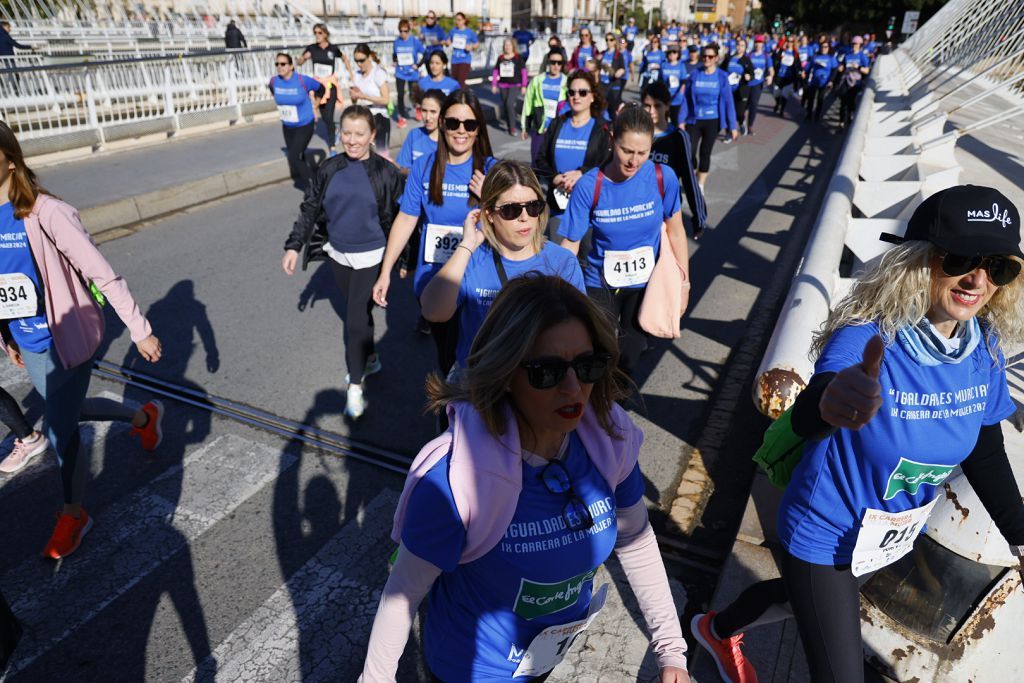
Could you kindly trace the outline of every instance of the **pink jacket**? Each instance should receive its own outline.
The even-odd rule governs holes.
[[[46,314],[56,351],[64,366],[69,369],[92,359],[103,337],[105,327],[103,314],[88,289],[90,279],[101,290],[114,310],[127,327],[133,342],[139,342],[153,334],[150,325],[139,309],[123,279],[115,273],[82,225],[77,209],[51,196],[42,194],[37,197],[31,213],[23,220],[31,251],[42,281]],[[6,348],[0,340],[0,347]]]
[[[467,543],[459,563],[464,564],[480,558],[492,549],[505,533],[514,515],[522,485],[522,456],[516,420],[509,405],[505,404],[506,433],[497,439],[491,435],[477,411],[467,403],[453,403],[448,406],[450,429],[424,446],[413,462],[397,507],[392,533],[393,541],[400,543],[406,509],[413,489],[432,467],[451,452],[449,479],[456,506],[467,532]],[[643,435],[620,406],[614,404],[610,416],[615,431],[623,439],[612,439],[598,423],[594,409],[588,405],[576,431],[592,462],[613,490],[630,474],[637,462]]]

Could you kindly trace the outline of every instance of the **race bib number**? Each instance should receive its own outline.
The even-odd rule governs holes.
[[[426,229],[426,235],[424,253],[424,259],[425,263],[440,264],[446,263],[457,248],[461,241],[464,229],[460,226],[452,226],[433,224],[427,224]]]
[[[735,86],[739,84],[740,80],[740,73],[730,72],[728,75],[728,81],[731,86]]]
[[[514,673],[513,678],[524,676],[534,677],[545,674],[559,664],[565,657],[578,637],[585,631],[598,615],[605,603],[608,584],[603,584],[593,595],[586,619],[546,628],[533,639]]]
[[[785,66],[792,66],[795,60],[794,56],[788,53],[782,55],[781,60],[781,64]]]
[[[679,77],[675,76],[669,76],[669,82],[670,90],[674,91],[679,89],[680,85],[680,81]]]
[[[564,211],[567,207],[571,195],[559,188],[554,188],[553,195],[555,202],[559,209]]]
[[[414,65],[414,55],[410,52],[401,52],[397,54],[398,61],[398,65],[402,67],[408,67]]]
[[[38,304],[35,286],[27,275],[20,273],[0,274],[0,319],[15,319],[35,316],[38,309]]]
[[[762,79],[764,74],[764,70],[758,68],[754,70],[754,79],[756,80],[760,80]]]
[[[653,247],[649,246],[645,246],[627,251],[606,251],[604,255],[604,274],[606,282],[611,286],[618,288],[646,284],[652,274],[655,263]]]
[[[648,64],[648,66],[650,71],[659,71],[660,69],[660,63],[656,62],[652,62]]]
[[[278,105],[278,108],[281,121],[287,123],[299,123],[299,118],[297,108],[295,105]]]
[[[461,50],[465,50],[467,43],[467,37],[463,34],[458,34],[452,37],[452,44],[453,48]]]
[[[424,36],[424,41],[426,45],[431,46],[435,46],[439,43],[438,37],[433,33]]]
[[[851,571],[857,577],[884,567],[898,560],[911,551],[915,541],[935,504],[934,500],[930,503],[922,507],[898,513],[891,513],[870,508],[866,510],[851,561]]]
[[[324,78],[329,76],[334,73],[334,69],[333,65],[317,63],[314,63],[313,70],[314,75],[318,78]]]
[[[511,61],[502,61],[499,66],[499,76],[502,78],[513,78],[515,74],[515,63]]]
[[[546,119],[552,119],[556,116],[557,110],[557,101],[545,99],[544,102],[544,111]]]

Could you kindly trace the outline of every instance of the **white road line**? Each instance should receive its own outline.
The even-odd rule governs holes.
[[[296,462],[296,456],[230,434],[219,437],[197,449],[142,488],[110,506],[96,521],[81,548],[67,561],[56,565],[36,557],[30,558],[6,573],[1,582],[14,610],[28,627],[10,666],[9,677],[22,670],[96,616],[111,603],[125,593]]]
[[[365,578],[381,575],[392,546],[388,538],[393,513],[398,497],[396,491],[384,490],[369,503],[355,520],[350,521],[262,605],[240,624],[214,651],[212,656],[182,679],[182,683],[248,683],[252,681],[301,682],[352,680],[360,668],[382,585],[365,586]]]

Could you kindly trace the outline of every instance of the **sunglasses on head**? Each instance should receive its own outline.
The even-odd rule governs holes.
[[[558,385],[565,377],[570,367],[574,370],[577,378],[581,383],[591,384],[601,379],[609,368],[610,354],[602,352],[592,352],[580,355],[570,361],[559,358],[543,358],[525,362],[519,366],[526,370],[528,383],[535,389],[549,389]]]
[[[529,217],[534,218],[538,217],[542,212],[546,203],[542,200],[533,200],[526,202],[507,203],[503,205],[495,207],[495,211],[505,220],[514,220],[520,217],[523,210],[525,209]]]
[[[569,472],[563,463],[558,460],[553,460],[540,472],[540,478],[546,489],[552,494],[568,494],[569,499],[563,508],[562,515],[563,520],[570,531],[580,531],[592,528],[595,522],[585,503],[574,490]]]
[[[457,131],[461,125],[467,133],[472,133],[478,130],[479,126],[479,122],[475,119],[467,119],[463,120],[455,117],[444,117],[444,124],[446,129],[452,131]]]
[[[942,258],[941,269],[947,276],[956,277],[965,275],[979,268],[984,269],[992,283],[998,286],[1005,286],[1012,282],[1019,274],[1021,270],[1021,263],[1007,256],[969,256],[969,257],[946,253]]]
[[[586,88],[580,89],[567,89],[567,97],[584,97],[588,96],[591,92],[591,90]]]

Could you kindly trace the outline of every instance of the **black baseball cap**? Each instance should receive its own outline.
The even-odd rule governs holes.
[[[945,189],[930,196],[919,205],[909,220],[905,235],[900,237],[885,232],[880,236],[883,241],[898,244],[911,240],[927,241],[949,253],[965,257],[976,256],[1011,255],[1024,259],[1020,246],[1020,213],[1012,202],[998,190],[984,186],[962,185]]]

